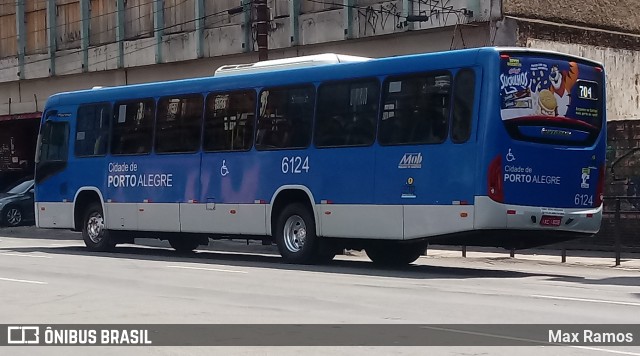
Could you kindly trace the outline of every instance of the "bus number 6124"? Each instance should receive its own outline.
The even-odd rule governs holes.
[[[574,200],[575,205],[580,206],[592,206],[593,204],[593,195],[583,194],[576,194]]]
[[[308,156],[304,157],[296,156],[290,157],[283,157],[281,164],[282,172],[285,174],[290,173],[297,174],[309,171],[309,160]]]

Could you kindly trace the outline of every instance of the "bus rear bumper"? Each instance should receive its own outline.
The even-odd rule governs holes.
[[[477,196],[475,200],[475,210],[474,229],[478,230],[491,229],[522,230],[545,232],[562,232],[586,234],[594,234],[599,231],[602,219],[602,206],[595,208],[560,208],[524,206],[498,203],[485,196]]]
[[[430,244],[501,247],[508,249],[522,249],[531,248],[558,243],[574,239],[592,236],[599,231],[602,215],[602,207],[591,209],[564,209],[513,205],[497,203],[489,198],[480,196],[475,198],[474,230],[431,237],[427,238]],[[552,222],[557,225],[545,225],[541,223],[543,215],[546,223]]]

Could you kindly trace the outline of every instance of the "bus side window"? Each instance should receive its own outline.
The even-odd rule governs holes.
[[[469,69],[462,69],[457,74],[455,78],[454,89],[454,99],[452,121],[451,139],[455,143],[461,143],[465,142],[469,139],[471,134],[473,107],[475,92],[475,74],[473,70]]]
[[[203,98],[200,94],[178,97],[164,97],[159,100],[156,127],[155,151],[159,153],[173,153],[196,152],[200,147],[200,134],[202,118],[203,104]]]
[[[372,144],[375,139],[376,123],[379,100],[379,84],[377,80],[370,80],[364,81],[356,81],[324,84],[319,88],[315,130],[315,143],[317,147],[364,146]]]
[[[153,99],[144,99],[144,100],[116,103],[113,115],[111,149],[111,153],[115,155],[124,154],[145,154],[151,152],[155,103]]]
[[[415,144],[431,144],[444,142],[448,134],[449,118],[450,114],[451,78],[450,73],[434,75],[414,75],[402,78],[391,78],[386,81],[379,136],[379,142],[383,145]]]
[[[261,150],[283,148],[304,148],[309,145],[311,137],[311,125],[314,102],[314,89],[311,85],[303,87],[270,89],[261,92],[261,107],[256,136],[256,148]]]
[[[109,104],[91,104],[78,107],[77,119],[75,143],[75,155],[79,157],[101,156],[106,155],[109,131],[109,120],[111,108]]]
[[[249,150],[253,144],[253,132],[255,116],[255,109],[256,95],[254,91],[239,91],[241,92],[223,93],[214,93],[207,96],[206,102],[204,136],[204,142],[203,146],[205,151],[242,151]]]

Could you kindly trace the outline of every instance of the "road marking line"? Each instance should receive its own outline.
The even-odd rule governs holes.
[[[49,284],[46,282],[36,281],[24,280],[18,279],[6,278],[0,277],[0,280],[12,282],[16,282],[34,284]]]
[[[572,346],[570,347],[581,349],[595,351],[612,353],[617,354],[627,355],[634,356],[640,356],[640,353],[629,352],[627,351],[622,351],[606,349],[590,347],[582,346]]]
[[[424,328],[429,329],[444,331],[452,332],[471,335],[482,336],[502,339],[506,340],[521,341],[530,342],[538,344],[546,344],[555,345],[555,344],[547,342],[542,341],[523,338],[492,334],[479,332],[468,331],[455,329],[445,328],[430,326],[423,325]]]
[[[582,298],[562,297],[555,296],[535,295],[531,296],[537,298],[550,299],[561,300],[574,301],[589,302],[593,303],[612,304],[620,305],[635,306],[640,306],[640,303],[627,302],[611,301],[604,300],[586,299]]]
[[[200,270],[213,271],[220,272],[239,273],[245,274],[249,273],[245,271],[231,270],[222,269],[210,268],[199,267],[183,266],[169,265],[166,267],[170,268],[189,269],[196,270]]]
[[[24,254],[12,253],[0,253],[0,255],[9,256],[23,257],[40,258],[46,258],[50,259],[52,258],[51,256],[33,255]]]
[[[585,346],[569,345],[561,343],[544,342],[544,341],[515,337],[506,336],[486,333],[461,330],[447,328],[443,328],[430,326],[422,326],[422,327],[435,330],[446,331],[479,336],[483,336],[509,340],[530,342],[539,344],[544,345],[559,346],[563,346],[573,348],[586,350],[603,352],[626,355],[631,356],[640,356],[640,353],[635,353],[626,351],[622,351],[607,349],[592,347]]]

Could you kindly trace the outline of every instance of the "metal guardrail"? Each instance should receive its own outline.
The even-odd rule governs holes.
[[[621,262],[621,252],[627,248],[623,242],[623,238],[626,233],[630,232],[632,237],[636,237],[637,241],[637,245],[640,245],[640,239],[637,231],[632,227],[634,221],[636,223],[640,221],[640,197],[634,196],[614,196],[604,198],[603,221],[603,225],[613,220],[613,231],[614,249],[616,262],[616,266],[619,266]],[[624,226],[625,222],[627,226]]]

